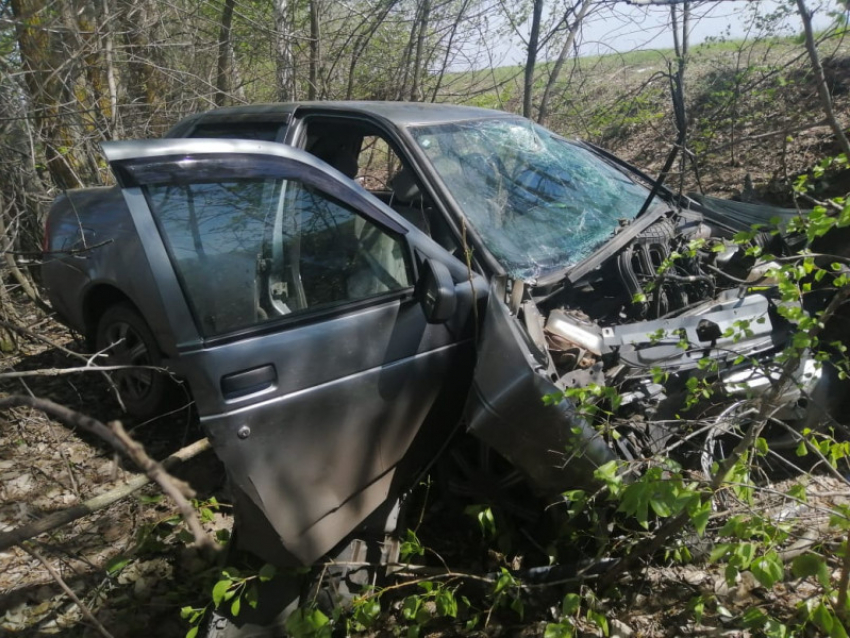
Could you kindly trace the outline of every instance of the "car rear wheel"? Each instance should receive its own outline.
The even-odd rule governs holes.
[[[152,369],[162,365],[162,354],[150,329],[145,321],[131,305],[122,303],[109,307],[101,317],[97,327],[96,340],[97,351],[106,353],[107,357],[105,365],[114,366],[139,366],[112,372],[111,376],[127,412],[138,418],[150,418],[167,411],[171,380],[165,372]]]

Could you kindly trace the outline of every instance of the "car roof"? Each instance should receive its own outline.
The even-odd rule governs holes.
[[[308,101],[303,102],[272,103],[232,106],[212,110],[186,118],[179,123],[165,136],[170,137],[172,133],[183,129],[190,123],[195,124],[217,122],[247,122],[263,120],[284,121],[299,107],[319,108],[331,112],[336,111],[347,114],[358,114],[381,118],[400,127],[487,118],[508,117],[507,113],[483,108],[450,104],[378,101]]]

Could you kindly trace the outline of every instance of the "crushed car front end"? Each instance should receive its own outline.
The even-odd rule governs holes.
[[[636,460],[674,447],[684,461],[704,459],[704,445],[681,445],[693,437],[694,423],[712,423],[734,403],[763,395],[781,377],[777,355],[786,348],[795,329],[770,274],[777,264],[760,255],[792,256],[803,246],[801,238],[767,230],[769,220],[787,222],[797,211],[676,196],[662,188],[652,192],[640,173],[586,145],[569,142],[525,120],[510,117],[420,127],[411,133],[455,204],[462,226],[469,229],[471,255],[486,253],[500,266],[492,275],[472,392],[467,411],[469,430],[523,471],[539,491],[553,493],[592,482],[595,468],[613,459]],[[822,404],[807,399],[827,392],[834,379],[829,369],[804,356],[794,364],[788,388],[770,395],[775,415],[793,423],[809,423]],[[755,222],[766,226],[760,233],[750,229]]]

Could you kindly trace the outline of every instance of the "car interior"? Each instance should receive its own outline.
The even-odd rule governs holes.
[[[353,121],[337,122],[323,118],[312,118],[307,121],[308,128],[306,150],[315,155],[361,185],[392,208],[411,224],[431,237],[450,252],[458,252],[458,243],[442,214],[437,211],[433,202],[421,187],[421,182],[414,170],[402,157],[395,145],[378,129],[367,124]]]

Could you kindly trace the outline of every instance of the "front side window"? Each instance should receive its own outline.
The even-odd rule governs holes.
[[[293,180],[258,178],[184,185],[154,185],[146,187],[147,197],[176,271],[202,334],[208,337],[254,326],[292,314],[332,307],[401,290],[412,284],[402,240],[328,195]]]

